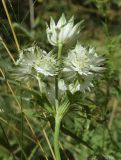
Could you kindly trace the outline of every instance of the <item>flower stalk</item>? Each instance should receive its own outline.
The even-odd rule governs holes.
[[[58,84],[59,78],[59,74],[55,76],[55,101],[56,111],[58,107],[59,106],[58,99]],[[60,67],[61,61],[62,48],[62,44],[58,44],[58,53],[57,57],[58,63],[58,67]]]
[[[55,102],[56,110],[55,121],[55,125],[54,140],[54,149],[56,160],[61,160],[59,148],[59,139],[60,125],[61,121],[58,115],[59,102],[58,99],[58,86],[59,76],[59,72],[57,76],[56,74],[55,81]],[[58,47],[58,53],[57,57],[58,61],[58,66],[59,68],[61,64],[61,60],[62,48],[62,44],[59,44]]]
[[[61,44],[59,44],[58,47],[58,65],[62,64],[61,63],[61,59],[62,49],[63,45]]]
[[[60,128],[61,120],[58,115],[59,114],[56,114],[55,121],[55,126],[54,139],[54,148],[56,160],[61,160],[59,148],[59,134]]]

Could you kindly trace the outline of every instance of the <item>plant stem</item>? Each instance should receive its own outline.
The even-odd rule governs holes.
[[[61,120],[58,115],[59,100],[58,99],[58,84],[59,76],[59,72],[58,70],[58,75],[56,75],[55,80],[55,102],[56,110],[55,121],[55,125],[54,140],[54,149],[56,160],[61,160],[59,148],[59,136],[60,126]],[[58,66],[60,70],[61,60],[62,48],[62,44],[59,44],[58,47],[58,53],[57,57],[58,61]]]
[[[54,139],[54,149],[56,160],[61,160],[59,148],[59,137],[60,125],[61,121],[56,114],[55,121],[55,126]]]
[[[59,44],[58,49],[58,58],[57,56],[58,60],[58,65],[60,65],[61,64],[61,60],[62,48],[63,45],[61,44]]]
[[[55,80],[55,101],[56,111],[57,109],[59,104],[58,103],[58,81],[59,75],[60,74],[56,75]],[[62,45],[63,44],[59,44],[58,47],[58,53],[57,57],[58,61],[58,67],[60,67],[61,61]]]

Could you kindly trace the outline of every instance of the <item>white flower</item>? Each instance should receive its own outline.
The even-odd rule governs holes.
[[[78,91],[84,92],[87,91],[91,91],[91,89],[93,86],[92,82],[93,76],[89,75],[90,76],[83,76],[83,78],[81,77],[77,77],[79,78],[72,81],[70,81],[70,82],[65,80],[65,82],[62,78],[59,82],[59,89],[64,92],[68,90],[73,94],[74,93]]]
[[[80,91],[85,93],[85,91],[89,91],[90,92],[91,91],[91,87],[93,87],[92,81],[93,77],[91,76],[84,76],[83,79],[83,81],[79,82],[78,80],[74,83],[72,83],[68,85],[68,90],[72,93],[76,93],[74,92]]]
[[[43,50],[36,46],[32,47],[29,48],[21,50],[20,53],[19,58],[16,63],[17,67],[16,68],[13,72],[14,72],[13,74],[16,78],[16,79],[20,80],[25,79],[23,80],[27,80],[31,77],[29,76],[36,76],[37,74],[38,73],[43,76],[51,76],[55,75],[56,69],[56,61],[54,57],[49,53],[47,55],[46,51]]]
[[[98,56],[95,52],[94,48],[91,48],[87,49],[83,47],[78,42],[75,48],[76,49],[70,50],[70,51],[64,61],[64,65],[63,72],[64,78],[66,82],[68,90],[69,90],[73,93],[77,91],[85,92],[86,90],[90,91],[90,88],[93,87],[92,81],[95,74],[100,72],[100,71],[104,70],[104,67],[102,67],[104,60],[105,59],[100,56]]]
[[[68,57],[66,58],[64,62],[65,66],[63,70],[65,72],[71,72],[73,74],[78,73],[80,75],[90,75],[94,73],[96,73],[104,69],[102,66],[104,59],[105,58],[101,58],[103,57],[97,55],[94,49],[95,48],[91,48],[87,49],[83,47],[78,43],[75,48],[76,49],[71,50],[68,54]]]
[[[67,89],[67,87],[63,79],[60,79],[58,83],[58,87],[60,91],[66,91]]]
[[[54,57],[54,56],[51,55],[51,53],[46,54],[48,53],[45,54],[47,55],[44,55],[36,61],[34,68],[36,69],[36,71],[44,75],[45,76],[52,76],[56,75],[56,69],[57,71],[56,65],[56,61]]]
[[[47,24],[47,36],[49,43],[55,46],[58,46],[60,44],[66,44],[71,42],[76,39],[77,39],[77,37],[80,31],[80,26],[82,22],[82,21],[78,23],[74,26],[74,17],[73,17],[67,22],[65,17],[63,13],[57,24],[56,25],[52,17],[51,16],[50,24],[50,28]]]

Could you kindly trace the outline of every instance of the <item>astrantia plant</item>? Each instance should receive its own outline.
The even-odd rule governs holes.
[[[71,49],[74,42],[79,35],[82,21],[74,25],[74,16],[68,22],[63,14],[56,25],[54,21],[51,17],[50,28],[47,24],[47,36],[49,43],[58,48],[58,53],[55,52],[56,50],[51,51],[48,53],[42,49],[36,46],[31,47],[20,51],[20,56],[16,63],[16,68],[14,74],[17,80],[29,80],[32,76],[38,81],[38,85],[40,89],[40,92],[43,92],[42,85],[45,84],[45,88],[44,96],[46,95],[47,102],[42,103],[41,107],[44,107],[49,114],[54,117],[55,121],[54,146],[56,160],[61,160],[59,149],[59,137],[60,125],[63,118],[68,112],[71,105],[71,101],[69,100],[68,93],[73,95],[77,92],[82,93],[86,91],[91,91],[91,87],[93,87],[93,78],[102,71],[103,71],[104,67],[103,68],[104,57],[98,56],[94,49],[90,47],[91,48],[83,47],[78,41],[74,49]],[[70,50],[63,54],[63,46],[72,43],[70,46]],[[41,98],[43,98],[43,94],[40,94]],[[47,81],[48,85],[46,85]]]

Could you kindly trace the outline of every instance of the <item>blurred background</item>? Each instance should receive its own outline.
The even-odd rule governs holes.
[[[73,14],[75,18],[75,23],[81,20],[84,20],[83,26],[79,38],[80,42],[85,46],[91,46],[95,47],[98,54],[103,55],[106,59],[106,63],[105,65],[106,69],[100,80],[95,82],[95,87],[93,88],[91,93],[87,93],[81,96],[82,105],[75,117],[71,116],[67,116],[63,122],[60,134],[62,160],[121,160],[121,0],[2,0],[0,3],[0,37],[1,35],[0,44],[0,160],[11,160],[15,159],[36,160],[53,159],[52,145],[53,133],[52,128],[46,118],[41,114],[45,112],[39,106],[39,98],[37,94],[38,89],[37,88],[36,83],[32,82],[32,88],[29,88],[26,84],[22,85],[11,78],[10,71],[14,65],[14,60],[18,59],[18,49],[21,49],[29,47],[35,44],[48,51],[51,49],[46,36],[46,22],[49,23],[51,15],[57,22],[63,12],[66,16],[68,20]],[[12,33],[10,22],[12,22],[12,29],[15,30]],[[82,115],[86,115],[84,119]]]

